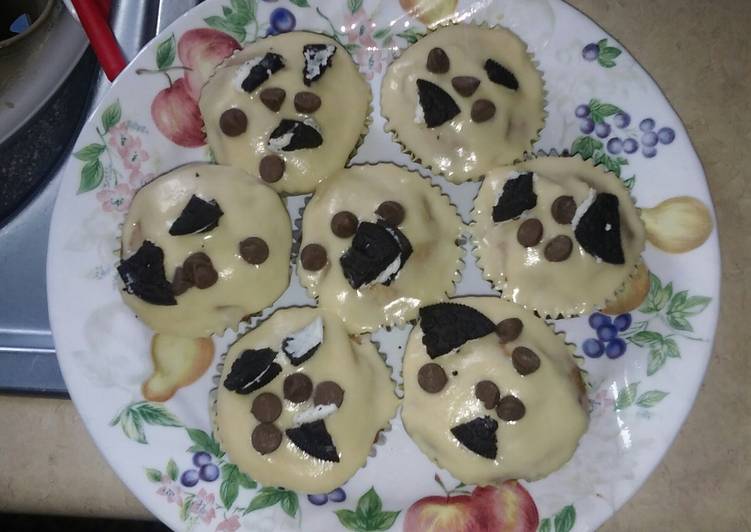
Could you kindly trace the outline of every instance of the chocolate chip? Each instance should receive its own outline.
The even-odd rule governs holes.
[[[465,97],[469,97],[476,91],[481,81],[477,78],[472,76],[455,76],[451,81],[454,88],[459,94]]]
[[[497,439],[496,432],[498,428],[498,422],[488,416],[481,418],[476,418],[470,421],[451,428],[451,432],[458,441],[471,451],[486,458],[494,460],[497,455]]]
[[[389,225],[396,227],[404,221],[405,215],[405,211],[402,205],[395,201],[385,201],[379,205],[375,212],[382,219]]]
[[[539,243],[542,237],[543,229],[542,223],[537,218],[531,218],[526,220],[518,227],[517,234],[517,239],[520,244],[525,247],[532,247]]]
[[[567,260],[571,254],[573,246],[571,239],[565,235],[558,235],[549,241],[544,250],[544,255],[547,260],[551,262],[559,262]]]
[[[311,379],[305,373],[293,373],[285,378],[283,384],[283,390],[284,398],[294,403],[302,403],[309,399],[312,393],[313,387]]]
[[[419,386],[428,393],[438,393],[443,389],[447,382],[447,377],[445,372],[439,364],[430,362],[425,364],[419,369],[417,377]]]
[[[303,424],[298,427],[294,427],[286,430],[285,433],[290,440],[299,448],[311,456],[327,461],[334,462],[339,462],[338,452],[327,429],[323,420],[316,420],[318,421]]]
[[[496,405],[500,397],[500,392],[496,384],[491,381],[484,380],[479,382],[475,386],[475,397],[480,400],[487,409],[493,409]]]
[[[528,375],[536,371],[540,366],[540,359],[536,353],[530,349],[522,346],[519,346],[514,349],[512,353],[512,363],[517,372],[521,375],[524,376]]]
[[[588,253],[610,264],[625,264],[625,259],[621,243],[620,226],[619,203],[618,197],[610,193],[598,193],[594,201],[580,219],[575,230],[576,239]]]
[[[474,122],[481,123],[490,120],[496,114],[496,108],[492,101],[485,99],[479,99],[474,102],[471,108],[471,117]]]
[[[253,401],[251,408],[251,412],[257,420],[263,423],[270,423],[274,421],[280,416],[282,409],[282,404],[280,400],[275,394],[269,392],[265,392],[258,395]]]
[[[269,255],[269,247],[263,239],[256,237],[249,237],[240,242],[238,246],[241,257],[250,264],[257,265],[261,264],[266,261]]]
[[[219,125],[222,132],[226,135],[231,137],[235,137],[245,132],[247,128],[247,117],[241,109],[236,108],[232,108],[224,111],[220,117]]]
[[[507,395],[500,399],[496,408],[496,413],[501,420],[509,422],[513,421],[517,421],[523,417],[524,417],[526,409],[522,401],[511,395]]]
[[[492,216],[494,222],[502,222],[519,216],[526,210],[534,208],[537,203],[537,196],[534,191],[533,173],[529,172],[513,178],[509,178],[504,184],[502,193],[493,209]]]
[[[261,423],[254,428],[251,435],[251,442],[254,449],[263,455],[268,454],[276,450],[280,445],[282,441],[282,433],[276,426],[270,423]]]
[[[195,287],[201,289],[205,289],[214,285],[218,279],[218,273],[214,268],[208,255],[202,252],[196,252],[186,258],[182,266],[185,276],[194,283]]]
[[[307,244],[302,250],[300,255],[302,267],[307,270],[312,271],[320,271],[327,263],[327,254],[325,248],[318,244]]]
[[[490,80],[495,83],[506,87],[512,90],[517,90],[519,87],[519,82],[512,72],[508,70],[501,64],[489,58],[484,64],[484,68]]]
[[[434,128],[450,120],[460,113],[460,110],[453,98],[445,91],[437,85],[428,81],[421,79],[416,80],[418,92],[419,104],[423,111],[425,123],[428,128]]]
[[[523,323],[519,318],[514,317],[503,320],[496,325],[496,332],[499,337],[499,341],[503,344],[516,340],[522,332],[523,327]]]
[[[442,48],[436,47],[430,50],[427,57],[426,66],[427,70],[433,73],[447,73],[450,67],[450,62],[448,56]]]
[[[172,291],[175,296],[178,296],[184,293],[190,288],[194,286],[193,282],[187,278],[182,267],[177,267],[174,274],[172,284]]]
[[[336,382],[330,381],[323,381],[316,386],[313,396],[314,405],[323,405],[334,404],[338,407],[340,407],[343,401],[344,391]]]
[[[262,158],[259,164],[259,173],[261,178],[265,181],[271,183],[279,181],[283,175],[285,170],[285,163],[283,159],[277,155],[270,154],[272,155],[267,155]]]
[[[554,220],[560,224],[565,225],[570,224],[575,215],[577,207],[575,200],[572,196],[559,196],[553,203],[551,207],[551,213]]]
[[[330,224],[331,231],[337,236],[341,238],[348,238],[355,234],[358,226],[358,219],[354,214],[348,211],[339,211],[332,218]]]
[[[269,109],[274,112],[278,112],[280,109],[286,97],[286,92],[284,89],[276,87],[270,87],[262,90],[259,95],[261,102]]]
[[[296,93],[294,99],[294,105],[296,110],[301,113],[312,113],[319,109],[321,105],[321,98],[315,93],[307,91],[301,91]]]
[[[219,220],[224,213],[215,200],[206,201],[193,194],[183,209],[178,217],[172,224],[169,230],[169,234],[173,236],[180,236],[190,234],[209,232],[218,226]]]
[[[243,395],[248,394],[264,386],[273,380],[281,371],[281,366],[274,361],[277,353],[268,347],[261,349],[250,349],[243,351],[233,363],[230,371],[223,384],[226,389]]]
[[[420,323],[423,333],[422,343],[426,346],[426,350],[431,359],[444,355],[461,346],[469,340],[482,337],[494,331],[495,324],[475,308],[455,303],[438,303],[419,308]]]
[[[269,79],[270,75],[276,72],[285,66],[284,58],[280,55],[275,53],[269,52],[255,65],[251,68],[248,75],[241,84],[242,89],[249,93],[254,90]]]

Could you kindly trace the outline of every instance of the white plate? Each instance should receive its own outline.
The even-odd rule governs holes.
[[[363,0],[257,2],[253,0],[209,0],[185,15],[149,44],[120,76],[84,129],[65,173],[52,220],[48,272],[50,316],[60,362],[70,394],[97,445],[123,481],[156,516],[175,529],[234,531],[241,527],[254,530],[295,529],[328,531],[346,526],[371,530],[402,529],[412,506],[425,496],[442,496],[417,503],[442,505],[458,530],[472,507],[493,498],[498,529],[555,531],[592,530],[602,523],[637,490],[665,453],[693,403],[710,355],[718,311],[720,264],[716,231],[705,240],[686,223],[714,221],[703,170],[681,123],[651,78],[620,45],[584,16],[559,0],[459,2],[458,19],[508,26],[525,39],[545,74],[549,115],[537,149],[587,149],[629,179],[639,207],[652,207],[672,196],[691,196],[710,210],[704,212],[693,202],[679,221],[678,203],[663,209],[662,229],[678,226],[692,242],[684,254],[669,254],[648,243],[644,256],[653,277],[650,293],[640,309],[631,312],[632,327],[618,333],[628,349],[619,359],[584,357],[592,401],[591,424],[571,462],[546,479],[445,497],[436,474],[450,491],[457,483],[420,453],[396,418],[374,458],[336,493],[317,497],[258,486],[237,474],[210,438],[208,406],[216,366],[164,404],[144,402],[140,385],[150,373],[149,332],[120,300],[115,269],[119,227],[133,191],[152,177],[188,161],[209,160],[206,146],[187,148],[172,143],[153,122],[150,107],[157,94],[174,84],[168,96],[185,108],[195,103],[181,88],[183,72],[176,44],[189,29],[211,26],[231,32],[240,43],[280,28],[333,32],[347,45],[374,89],[373,125],[353,162],[391,161],[416,168],[384,132],[378,107],[380,79],[395,47],[402,47],[425,31],[423,23],[404,12],[398,3]],[[179,482],[198,448],[208,451],[221,472],[218,479],[187,487]],[[673,140],[642,152],[640,123],[647,118],[675,133]],[[452,185],[433,177],[459,208],[466,222],[478,184]],[[491,293],[468,251],[458,294]],[[585,317],[556,322],[583,353],[584,340],[597,336]],[[375,334],[399,378],[399,354],[407,329]],[[636,139],[640,147],[635,153],[612,155],[596,134],[609,127],[611,137]],[[293,283],[276,306],[312,303],[293,275]],[[588,104],[597,122],[608,124],[589,134],[587,121],[574,115],[579,104]],[[304,197],[288,198],[289,212],[296,217]],[[630,115],[630,126],[621,126],[618,109]],[[452,12],[454,0],[437,1],[440,8]],[[233,334],[216,341],[219,354]],[[138,69],[165,70],[167,74],[142,72]]]

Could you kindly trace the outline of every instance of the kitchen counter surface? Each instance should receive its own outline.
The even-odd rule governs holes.
[[[751,284],[751,183],[747,174],[751,161],[748,144],[751,139],[751,45],[746,37],[751,24],[751,3],[747,0],[611,0],[574,0],[569,2],[589,15],[624,45],[654,77],[684,121],[705,168],[717,212],[723,262],[722,306],[713,357],[704,383],[689,418],[665,458],[639,492],[601,529],[606,531],[657,530],[751,530],[751,507],[747,498],[751,492],[751,393],[747,381],[751,373],[748,351],[751,338],[746,320]],[[94,445],[70,401],[56,399],[0,396],[0,512],[19,512],[118,517],[149,518],[150,514],[116,477]]]

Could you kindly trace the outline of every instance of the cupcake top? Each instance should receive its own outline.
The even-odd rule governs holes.
[[[222,332],[229,327],[235,327],[244,316],[257,312],[274,302],[289,285],[289,255],[291,247],[291,225],[287,211],[276,193],[262,182],[235,168],[191,163],[159,177],[139,190],[133,199],[122,229],[121,262],[118,269],[124,284],[123,299],[153,331],[179,336],[199,337]]]
[[[543,82],[526,49],[525,43],[509,30],[464,24],[455,24],[431,32],[404,51],[388,68],[381,87],[381,108],[386,121],[386,129],[394,132],[400,142],[422,163],[456,183],[479,178],[494,166],[511,163],[529,150],[544,122]]]
[[[402,417],[406,431],[426,455],[466,484],[489,484],[511,479],[535,480],[554,472],[570,459],[587,427],[586,397],[580,372],[567,345],[545,322],[519,306],[496,297],[464,297],[420,309],[420,320],[410,334],[405,351],[403,366],[404,390]]]
[[[401,324],[416,317],[420,306],[445,299],[447,293],[452,293],[463,250],[455,244],[463,226],[449,199],[418,174],[387,163],[349,167],[331,177],[319,187],[304,211],[302,226],[302,243],[297,269],[301,282],[318,301],[320,306],[336,313],[351,333],[371,331],[383,325]]]
[[[488,173],[475,200],[471,230],[476,247],[478,262],[485,275],[506,298],[551,317],[576,315],[601,305],[619,289],[634,270],[645,244],[644,227],[628,191],[617,176],[578,157],[541,157],[512,166],[500,167]]]
[[[371,96],[369,87],[358,71],[347,50],[329,37],[309,32],[291,32],[261,39],[239,51],[220,66],[202,89],[199,105],[204,121],[208,142],[218,163],[240,167],[252,175],[259,175],[277,191],[290,194],[312,192],[320,181],[344,166],[364,131]]]
[[[389,370],[368,338],[350,338],[336,316],[315,308],[288,308],[277,311],[267,320],[237,341],[230,349],[225,359],[215,405],[215,432],[222,447],[238,467],[260,483],[313,493],[325,493],[341,485],[365,464],[375,439],[394,414],[398,403]]]

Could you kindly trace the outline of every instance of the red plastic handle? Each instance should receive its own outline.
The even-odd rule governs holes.
[[[101,66],[109,80],[114,80],[127,64],[117,42],[107,22],[106,14],[109,10],[109,0],[72,0],[79,19],[87,35]]]

